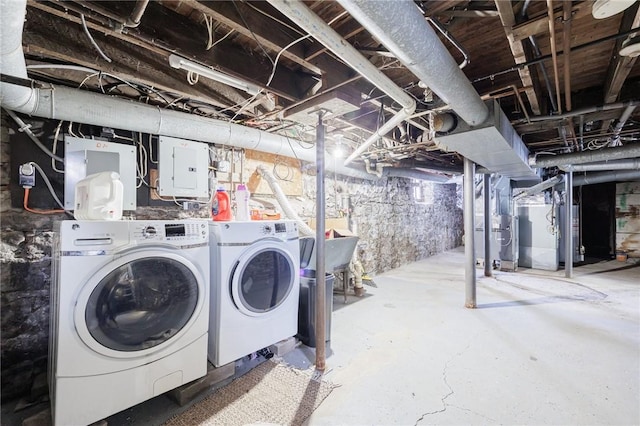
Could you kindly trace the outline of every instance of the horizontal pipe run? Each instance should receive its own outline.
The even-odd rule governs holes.
[[[564,154],[553,156],[539,156],[530,158],[529,162],[531,167],[538,168],[555,167],[567,165],[581,164],[640,157],[640,143],[633,143],[621,147],[607,148],[591,151],[585,151],[577,153]]]
[[[604,161],[595,163],[591,163],[559,166],[560,169],[567,172],[570,171],[578,172],[589,171],[624,170],[640,170],[640,158],[631,158],[627,159],[610,161]]]
[[[622,182],[640,180],[640,171],[636,170],[628,170],[626,171],[608,172],[590,173],[586,173],[582,175],[576,174],[574,172],[572,185],[573,187],[580,186],[611,182]]]
[[[115,97],[62,86],[53,86],[48,89],[29,89],[35,102],[26,104],[19,108],[9,108],[18,112],[42,118],[77,122],[90,125],[101,126],[151,134],[168,136],[265,152],[315,163],[315,155],[310,150],[299,148],[295,140],[287,137],[224,121],[176,111],[163,109],[158,107]],[[370,180],[376,178],[362,170],[345,167],[339,164],[327,164],[329,170],[347,176]],[[2,82],[2,88],[13,85]]]
[[[559,184],[563,182],[563,176],[559,175],[542,182],[529,188],[525,189],[520,193],[513,197],[514,201],[525,197],[535,195],[547,189]]]

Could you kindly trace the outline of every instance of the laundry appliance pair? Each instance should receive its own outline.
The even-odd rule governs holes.
[[[207,347],[209,320],[209,220],[145,221],[64,221],[56,224],[54,237],[49,358],[49,382],[52,413],[54,425],[86,425],[104,418],[205,375],[207,370]]]
[[[79,425],[92,423],[203,376],[207,370],[207,357],[216,366],[221,366],[296,334],[299,287],[299,251],[297,226],[293,221],[213,222],[204,220],[150,221],[64,221],[56,224],[54,237],[49,358],[49,388],[54,425]]]

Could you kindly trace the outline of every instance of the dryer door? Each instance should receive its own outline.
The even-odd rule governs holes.
[[[81,290],[75,310],[75,324],[81,339],[91,348],[106,355],[117,357],[132,357],[145,355],[161,350],[187,331],[202,308],[205,293],[201,275],[195,266],[182,256],[159,250],[147,250],[122,256],[101,269]]]
[[[297,268],[292,255],[280,240],[262,240],[251,245],[240,257],[232,270],[230,280],[230,291],[236,307],[245,314],[251,316],[266,315],[270,312],[275,311],[287,298],[291,292],[296,282]]]

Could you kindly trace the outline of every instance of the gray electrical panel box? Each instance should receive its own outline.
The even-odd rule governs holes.
[[[204,198],[209,196],[208,179],[209,144],[164,136],[160,136],[158,151],[158,193],[162,196],[175,196]]]
[[[119,173],[123,188],[123,210],[135,210],[137,206],[136,197],[136,146],[128,145],[106,141],[65,136],[65,151],[64,162],[65,168],[64,201],[65,209],[74,210],[75,206],[75,185],[82,179],[89,175],[107,171],[114,171]]]

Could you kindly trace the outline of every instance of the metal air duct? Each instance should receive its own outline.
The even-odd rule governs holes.
[[[396,57],[424,83],[445,102],[465,121],[472,126],[480,125],[488,118],[488,110],[480,97],[436,34],[413,1],[363,0],[338,0],[341,5]]]
[[[527,164],[529,151],[510,123],[508,119],[495,100],[491,100],[487,103],[490,107],[489,117],[481,126],[471,127],[464,123],[459,123],[458,127],[448,134],[435,137],[436,146],[446,151],[455,151],[476,164],[483,166],[490,173],[496,173],[514,180],[534,180],[539,181],[539,177],[531,167]]]

